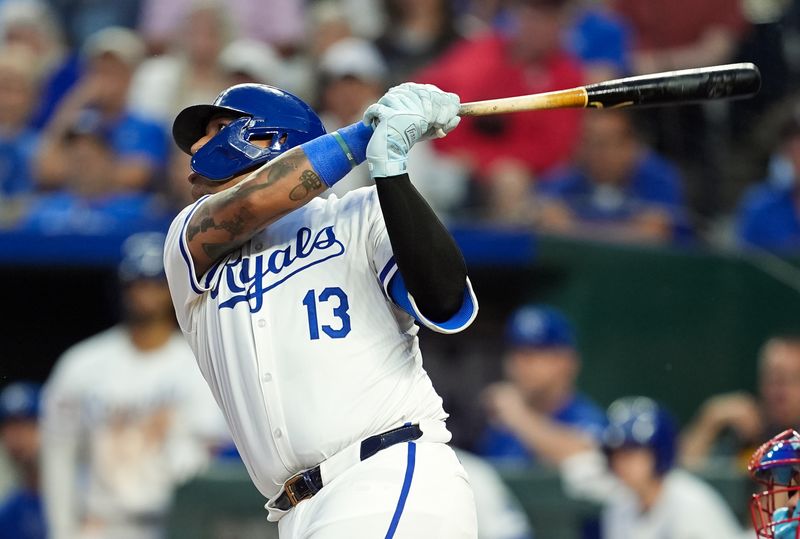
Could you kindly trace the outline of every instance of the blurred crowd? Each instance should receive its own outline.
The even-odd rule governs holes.
[[[762,91],[756,99],[635,112],[560,110],[465,119],[451,136],[415,150],[410,167],[420,190],[442,216],[605,241],[737,246],[780,252],[797,250],[800,238],[795,172],[800,166],[800,8],[785,0],[419,0],[127,0],[109,3],[62,0],[1,0],[0,5],[0,230],[55,234],[97,234],[161,229],[187,201],[187,160],[169,140],[172,117],[185,105],[212,100],[225,87],[244,82],[268,83],[290,91],[311,103],[331,130],[359,120],[364,109],[392,85],[409,80],[432,83],[460,95],[463,102],[562,89],[616,77],[741,61],[756,61],[765,77]],[[370,181],[361,170],[336,187],[336,195]]]
[[[209,101],[232,84],[258,82],[285,88],[313,105],[330,131],[360,120],[364,109],[392,85],[409,80],[432,83],[469,101],[549,91],[625,76],[741,61],[756,61],[765,79],[756,99],[658,110],[548,111],[465,119],[449,137],[416,146],[410,157],[411,178],[438,213],[450,222],[466,220],[597,241],[734,247],[792,255],[800,247],[800,3],[781,0],[153,0],[0,0],[0,232],[57,235],[135,234],[123,247],[119,277],[122,323],[65,351],[43,388],[28,382],[10,382],[0,394],[0,439],[19,480],[0,508],[1,538],[83,537],[160,538],[174,488],[200,471],[212,459],[235,455],[212,397],[176,329],[161,266],[159,233],[189,201],[189,158],[170,142],[172,117],[186,105]],[[666,407],[647,396],[622,396],[605,410],[576,386],[582,362],[573,323],[560,311],[545,305],[525,305],[508,316],[502,379],[481,393],[486,429],[460,457],[474,479],[483,539],[533,537],[521,510],[485,462],[502,467],[540,465],[559,470],[566,493],[602,504],[601,537],[646,539],[680,523],[669,537],[748,537],[748,532],[717,493],[694,474],[721,460],[743,467],[757,445],[783,429],[800,427],[800,335],[774,335],[764,343],[758,359],[758,392],[712,395],[681,431]],[[356,169],[332,190],[335,196],[371,182],[365,170]]]

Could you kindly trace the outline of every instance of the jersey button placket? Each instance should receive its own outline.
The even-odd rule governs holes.
[[[279,393],[273,382],[275,381],[274,372],[275,372],[274,355],[271,345],[272,339],[272,328],[267,319],[267,306],[263,305],[260,312],[253,313],[252,324],[255,348],[257,353],[259,374],[262,384],[263,401],[277,451],[284,465],[289,469],[293,469],[297,467],[296,459],[291,452],[285,433],[285,427]]]

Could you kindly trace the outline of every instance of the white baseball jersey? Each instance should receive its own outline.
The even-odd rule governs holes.
[[[141,351],[134,346],[126,329],[118,325],[77,344],[63,354],[46,384],[43,399],[42,433],[43,483],[51,536],[55,539],[81,537],[76,530],[92,520],[100,528],[98,537],[110,536],[104,527],[161,519],[168,508],[175,486],[197,471],[208,461],[211,446],[229,439],[222,416],[199,372],[184,338],[178,332],[163,346],[153,351]],[[148,533],[134,534],[130,537],[150,537]]]
[[[204,197],[181,212],[172,224],[165,245],[165,266],[179,323],[195,353],[201,369],[227,419],[231,433],[255,485],[265,497],[274,497],[288,478],[295,473],[314,466],[353,443],[408,422],[446,420],[442,402],[423,369],[414,319],[390,301],[387,288],[397,270],[374,187],[355,190],[343,197],[318,198],[278,220],[216,264],[205,275],[197,276],[188,256],[185,232],[190,217],[209,197]],[[473,321],[478,305],[468,283],[462,308],[449,322],[437,325],[417,316],[427,327],[446,332],[460,331]],[[450,434],[442,427],[438,441],[447,442]]]
[[[713,488],[698,478],[681,469],[674,469],[665,475],[662,490],[656,503],[647,511],[643,511],[638,498],[612,474],[607,465],[605,457],[600,452],[589,451],[571,457],[560,466],[566,492],[574,496],[589,498],[604,505],[601,521],[604,539],[680,539],[737,538],[746,536],[727,504]]]

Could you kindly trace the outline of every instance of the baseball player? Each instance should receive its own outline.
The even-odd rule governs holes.
[[[119,275],[123,288],[124,322],[71,347],[59,360],[44,389],[42,428],[43,495],[51,539],[160,539],[174,487],[205,465],[214,446],[228,438],[220,412],[195,365],[193,355],[177,329],[163,270],[163,233],[141,233],[126,239]]]
[[[269,520],[278,521],[282,538],[414,537],[475,538],[476,526],[474,503],[465,472],[447,443],[450,438],[441,401],[422,366],[415,322],[447,334],[465,329],[477,314],[477,305],[460,251],[454,241],[412,185],[406,171],[408,150],[419,140],[443,135],[457,126],[459,98],[430,86],[406,84],[393,88],[367,109],[363,121],[326,135],[318,116],[297,97],[266,85],[241,85],[228,88],[211,104],[185,108],[175,119],[173,134],[179,147],[192,155],[190,180],[197,202],[180,212],[170,228],[165,249],[165,265],[178,321],[221,408],[253,482],[268,501]],[[357,189],[341,197],[316,198],[365,158],[377,186]]]
[[[575,438],[573,443],[563,439],[564,450],[560,468],[565,490],[573,496],[588,498],[603,504],[601,523],[602,537],[612,539],[657,539],[740,538],[743,533],[730,509],[718,493],[698,478],[674,467],[677,429],[672,417],[661,405],[649,398],[640,396],[619,398],[610,405],[607,412],[608,424],[599,447],[578,449],[580,443],[586,444],[586,437]]]
[[[773,437],[754,452],[748,467],[751,477],[764,489],[754,494],[751,503],[751,515],[757,538],[778,539],[800,539],[800,506],[797,502],[800,489],[800,432],[790,429]]]
[[[40,441],[38,422],[40,407],[40,385],[29,382],[13,382],[0,391],[0,444],[8,457],[18,477],[18,486],[8,493],[0,503],[0,539],[45,539],[47,535],[39,489],[39,463]]]

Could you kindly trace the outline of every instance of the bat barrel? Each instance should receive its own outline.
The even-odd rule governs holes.
[[[711,67],[668,72],[620,79],[585,86],[588,96],[588,107],[601,108],[628,106],[649,106],[697,102],[723,98],[750,97],[759,91],[761,80],[758,68],[750,63],[743,63]]]

